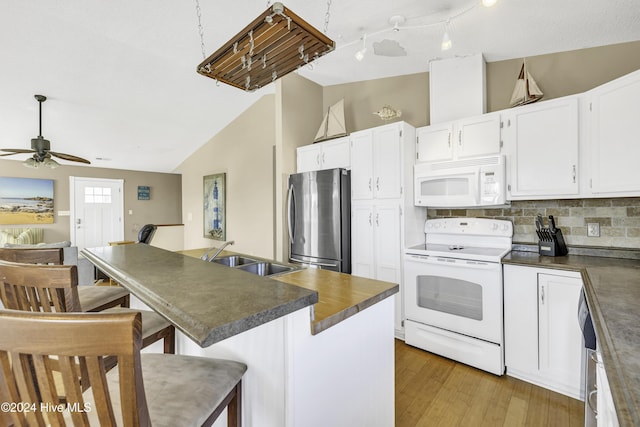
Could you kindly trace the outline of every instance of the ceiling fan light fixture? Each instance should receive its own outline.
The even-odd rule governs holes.
[[[60,166],[60,164],[54,160],[48,157],[42,161],[42,165],[48,168],[53,169],[54,169]]]
[[[38,168],[40,164],[37,160],[32,157],[31,157],[27,159],[21,164],[26,167],[36,169]]]

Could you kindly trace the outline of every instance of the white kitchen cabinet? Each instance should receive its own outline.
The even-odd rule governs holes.
[[[401,257],[403,248],[424,242],[423,228],[426,217],[426,208],[413,206],[413,166],[415,159],[415,128],[402,121],[390,124],[352,133],[351,137],[351,155],[352,221],[351,225],[352,275],[398,283],[401,290],[395,296],[395,324],[396,336],[400,338],[404,337],[403,326],[404,314],[402,302],[403,282]]]
[[[353,201],[352,206],[352,224],[351,228],[352,236],[352,275],[381,280],[400,284],[402,280],[401,261],[402,248],[401,243],[401,206],[399,201]],[[397,294],[396,299],[396,329],[402,329],[402,298]]]
[[[350,154],[349,137],[343,137],[332,140],[313,144],[297,148],[297,173],[303,172],[320,170],[338,168],[350,169]]]
[[[404,184],[403,175],[403,142],[407,137],[404,130],[409,126],[402,122],[392,124],[356,132],[351,135],[351,148],[352,170],[351,177],[352,199],[357,200],[382,199],[392,199],[402,197]]]
[[[507,198],[511,200],[525,199],[529,200],[579,196],[579,123],[578,119],[579,101],[577,96],[571,96],[519,107],[503,112],[503,134],[504,148],[507,155],[507,171],[508,175]]]
[[[586,92],[588,122],[587,123],[589,139],[590,183],[592,196],[601,197],[609,196],[614,197],[640,195],[640,169],[637,162],[640,157],[640,145],[637,140],[640,133],[640,77],[639,70]]]
[[[400,228],[401,212],[400,205],[396,202],[388,202],[376,203],[368,201],[354,202],[352,209],[352,239],[355,243],[352,247],[352,274],[359,276],[399,283],[400,279],[401,252],[400,239]]]
[[[505,364],[509,375],[578,399],[583,398],[584,390],[583,368],[584,350],[581,331],[577,319],[577,310],[582,284],[579,272],[574,272],[508,265],[504,265],[504,313],[505,335]]]
[[[499,154],[501,149],[501,132],[500,113],[491,113],[473,117],[424,127],[417,129],[417,149],[416,162],[422,162],[442,161],[486,156]]]

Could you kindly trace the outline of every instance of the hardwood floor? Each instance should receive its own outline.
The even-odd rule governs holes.
[[[507,376],[499,377],[407,345],[397,339],[395,345],[396,365],[395,418],[397,427],[438,426],[584,426],[584,406],[583,402]]]

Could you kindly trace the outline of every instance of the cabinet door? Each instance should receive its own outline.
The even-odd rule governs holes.
[[[452,123],[443,123],[424,127],[417,129],[417,149],[416,162],[429,162],[447,160],[453,159],[452,131]]]
[[[640,72],[636,72],[604,85],[591,91],[590,115],[591,129],[591,163],[592,169],[591,184],[593,193],[599,195],[609,194],[613,196],[640,194],[640,169],[637,162],[640,157],[640,145],[638,141],[640,130]]]
[[[404,318],[403,313],[403,300],[401,268],[400,204],[397,203],[376,204],[374,212],[374,225],[375,259],[376,279],[399,284],[401,291],[394,296],[395,313],[394,316],[394,327],[396,331],[401,331],[403,327],[402,322]]]
[[[371,204],[366,202],[357,202],[352,204],[351,244],[352,270],[352,275],[368,278],[375,278],[374,249],[374,229],[373,225],[374,217],[373,208]]]
[[[322,143],[322,151],[321,155],[322,169],[344,168],[349,169],[350,167],[350,152],[349,137],[344,137]]]
[[[296,151],[297,153],[297,173],[319,170],[321,165],[321,150],[319,146],[313,145],[298,147]]]
[[[577,318],[577,311],[582,284],[581,279],[547,274],[539,274],[538,278],[539,344],[539,368],[542,375],[552,380],[559,387],[568,391],[572,390],[574,395],[580,395],[583,355],[582,333]]]
[[[456,146],[455,150],[458,158],[463,158],[485,156],[499,154],[501,149],[500,144],[500,116],[497,112],[493,114],[485,114],[481,116],[460,120],[456,122],[454,132],[454,138]]]
[[[383,199],[400,198],[402,195],[402,150],[400,144],[401,139],[400,134],[400,128],[396,126],[379,128],[373,130],[373,149],[374,195],[376,199]]]
[[[376,271],[376,279],[400,284],[401,249],[400,244],[400,207],[398,203],[390,203],[388,204],[377,204],[375,207],[373,220],[374,224]]]
[[[538,318],[537,295],[538,291],[537,280],[537,269],[510,265],[503,265],[504,293],[504,323],[505,345],[505,363],[508,373],[522,379],[528,375],[536,375],[538,368]]]
[[[579,193],[578,174],[578,148],[579,140],[578,97],[569,97],[520,107],[507,113],[504,118],[505,126],[504,135],[508,159],[509,177],[508,192],[510,199],[552,198],[560,196],[575,196]]]
[[[351,151],[351,179],[352,199],[356,200],[373,199],[373,132],[369,130],[352,134],[350,139]]]

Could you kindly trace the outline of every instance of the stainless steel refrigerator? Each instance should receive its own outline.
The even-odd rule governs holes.
[[[331,169],[326,170],[301,173],[290,175],[288,180],[287,217],[290,246],[289,262],[307,264],[313,267],[347,273],[351,273],[350,228],[350,175],[347,169]]]

